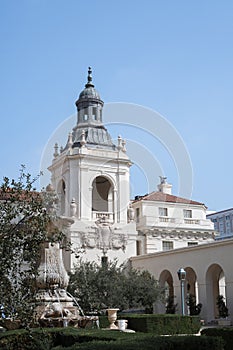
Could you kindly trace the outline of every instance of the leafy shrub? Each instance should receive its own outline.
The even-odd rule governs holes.
[[[100,265],[94,262],[85,262],[80,260],[71,274],[69,283],[68,290],[76,299],[80,301],[80,305],[85,312],[101,312],[101,310],[108,308],[116,307],[122,310],[133,308],[145,308],[148,312],[152,312],[154,302],[162,298],[163,294],[163,290],[159,285],[157,280],[147,271],[138,271],[129,266],[125,265],[118,266],[117,261],[110,262]]]
[[[128,319],[128,328],[132,329],[138,332],[152,333],[160,335],[169,334],[195,334],[199,331],[201,326],[199,317],[191,316],[172,315],[164,314],[159,315],[155,314],[151,315],[143,314],[145,315],[135,315],[127,314],[122,316],[120,314],[118,318]]]

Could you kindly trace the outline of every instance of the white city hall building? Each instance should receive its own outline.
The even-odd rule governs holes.
[[[77,255],[80,250],[84,250],[83,259],[97,262],[103,255],[112,260],[116,257],[121,263],[131,256],[136,255],[136,245],[137,237],[136,224],[132,218],[130,203],[130,188],[129,171],[132,164],[125,151],[124,141],[119,137],[117,145],[113,144],[111,137],[102,122],[103,103],[92,82],[91,69],[88,70],[88,81],[76,102],[77,110],[77,123],[68,137],[68,141],[62,152],[58,153],[56,144],[52,165],[48,168],[52,173],[51,181],[59,199],[60,215],[73,218],[73,222],[68,233],[69,238]],[[71,268],[76,260],[75,255],[65,256],[66,267]]]
[[[189,292],[195,295],[197,300],[203,304],[202,316],[207,322],[217,317],[215,298],[220,292],[226,296],[230,313],[233,317],[233,303],[227,296],[233,296],[233,274],[229,262],[230,256],[229,252],[233,244],[232,240],[221,242],[214,242],[215,231],[214,225],[206,216],[206,206],[202,203],[175,196],[171,191],[172,186],[168,184],[165,177],[161,177],[158,190],[144,196],[137,196],[134,201],[130,199],[130,168],[133,164],[127,155],[124,140],[119,136],[116,146],[103,123],[103,102],[92,81],[91,68],[88,72],[88,80],[76,103],[77,109],[77,122],[68,138],[66,145],[58,153],[58,144],[55,145],[54,157],[50,168],[52,185],[59,199],[59,214],[64,217],[69,217],[70,225],[65,232],[75,254],[65,253],[64,258],[65,265],[68,270],[72,269],[76,261],[76,255],[82,254],[82,259],[100,262],[105,256],[110,260],[117,259],[120,264],[130,259],[133,267],[149,270],[163,286],[168,286],[170,295],[178,297],[176,301],[180,304],[179,298],[180,294],[177,272],[180,267],[186,268]]]

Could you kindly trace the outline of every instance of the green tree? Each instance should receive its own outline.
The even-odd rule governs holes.
[[[22,165],[18,180],[11,180],[5,176],[0,188],[0,292],[0,303],[3,314],[7,317],[16,318],[21,320],[22,324],[26,325],[31,319],[33,313],[36,290],[36,285],[35,283],[40,255],[41,244],[46,241],[58,241],[62,239],[62,235],[53,223],[56,221],[56,215],[53,208],[55,199],[53,193],[43,192],[37,192],[34,187],[36,181],[39,177],[33,178],[27,173]]]
[[[73,271],[70,275],[69,292],[79,300],[80,305],[85,312],[96,311],[110,307],[118,307],[120,310],[134,308],[145,308],[147,312],[151,312],[153,307],[153,303],[162,297],[162,291],[154,277],[147,271],[140,272],[128,266],[124,265],[118,266],[117,261],[113,261],[106,264],[99,265],[94,262],[84,262],[80,260]]]

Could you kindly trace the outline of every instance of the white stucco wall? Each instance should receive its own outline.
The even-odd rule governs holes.
[[[172,274],[174,285],[174,294],[179,305],[179,312],[180,310],[180,283],[176,272],[182,267],[186,269],[191,268],[195,273],[198,292],[198,299],[203,305],[201,316],[207,322],[209,322],[217,317],[215,307],[216,301],[215,294],[217,293],[214,286],[219,277],[219,268],[222,269],[225,276],[226,284],[226,298],[231,320],[233,323],[233,274],[232,263],[233,239],[201,245],[193,247],[178,249],[165,252],[161,252],[140,256],[130,258],[133,267],[142,270],[147,270],[153,274],[158,281],[163,270],[167,270]],[[209,271],[213,270],[211,277]]]

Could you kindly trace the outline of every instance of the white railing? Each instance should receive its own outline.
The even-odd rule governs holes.
[[[159,221],[162,222],[176,223],[175,222],[176,219],[175,218],[165,217],[159,217]]]
[[[185,218],[167,217],[159,216],[161,217],[149,216],[145,216],[138,217],[138,221],[136,221],[137,225],[140,226],[148,226],[146,225],[152,226],[161,225],[162,227],[167,225],[171,226],[172,225],[186,227],[184,226],[191,225],[196,226],[198,225],[208,227],[212,228],[211,227],[213,226],[210,220],[199,219],[191,218]]]
[[[94,211],[93,211],[92,213],[92,217],[95,221],[96,220],[103,218],[106,218],[108,221],[113,222],[114,220],[114,214],[111,212]]]
[[[184,219],[184,223],[186,224],[199,225],[200,224],[200,220],[194,219]]]

